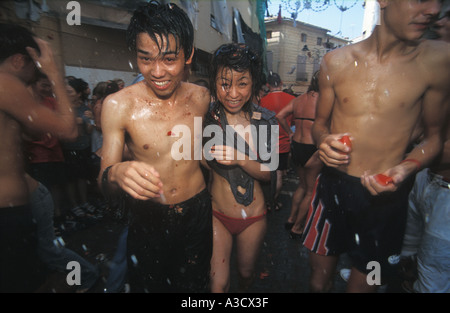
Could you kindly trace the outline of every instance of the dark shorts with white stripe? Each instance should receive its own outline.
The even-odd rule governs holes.
[[[413,179],[404,182],[396,192],[377,196],[372,196],[360,182],[360,178],[348,175],[333,168],[325,167],[317,179],[304,231],[303,242],[304,246],[313,252],[322,255],[338,255],[346,252],[351,259],[354,267],[363,273],[368,273],[373,269],[367,264],[372,261],[380,262],[381,276],[387,278],[396,273],[405,229],[408,204],[408,195],[412,185]]]

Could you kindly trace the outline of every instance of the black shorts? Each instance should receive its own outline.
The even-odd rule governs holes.
[[[40,182],[44,185],[49,189],[56,185],[63,186],[66,182],[66,166],[64,162],[45,162],[43,163],[31,163],[29,166],[29,174],[35,179]]]
[[[90,179],[91,175],[90,170],[90,162],[91,152],[89,147],[81,150],[68,150],[64,149],[63,151],[65,160],[67,180],[72,182],[78,179],[78,178],[83,179]]]
[[[396,192],[385,195],[373,196],[362,185],[359,178],[348,175],[332,168],[325,167],[317,179],[304,231],[303,244],[311,251],[321,255],[336,255],[346,252],[350,257],[354,266],[363,273],[369,273],[373,268],[367,269],[369,261],[379,261],[382,277],[389,277],[396,273],[406,222],[408,203],[408,196],[412,180],[405,182]]]
[[[127,242],[128,248],[128,264],[131,292],[209,292],[210,261],[212,254],[212,215],[211,198],[209,193],[206,189],[193,197],[176,205],[163,205],[147,201],[130,200],[126,202],[130,210],[130,218],[128,238]]]
[[[292,153],[292,157],[293,163],[297,166],[301,165],[299,166],[303,167],[305,166],[307,162],[317,150],[316,146],[312,144],[305,144],[292,141],[292,145],[291,149]]]
[[[38,241],[36,230],[36,225],[33,221],[31,208],[28,204],[22,206],[8,207],[0,208],[0,293],[24,293],[34,292],[45,282],[46,276],[46,270],[45,266],[38,257],[37,249]]]
[[[279,153],[279,164],[277,170],[284,171],[282,170],[287,170],[288,168],[289,152],[285,152],[287,153]]]

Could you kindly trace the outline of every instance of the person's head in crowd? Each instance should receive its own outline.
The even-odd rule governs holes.
[[[34,34],[29,30],[24,27],[17,25],[2,23],[0,23],[0,66],[4,65],[7,60],[9,60],[15,75],[26,84],[30,84],[35,81],[38,70],[34,62],[25,47],[30,47],[36,49],[39,54],[40,52],[39,47],[34,39]]]
[[[110,82],[106,85],[104,96],[105,97],[109,96],[109,95],[114,93],[120,90],[120,88],[118,84],[114,81]]]
[[[271,72],[268,77],[267,79],[267,83],[270,89],[271,88],[280,88],[281,91],[281,89],[283,84],[281,78],[278,73]]]
[[[120,90],[124,88],[125,87],[125,83],[124,80],[120,79],[121,78],[117,78],[112,81],[115,82],[117,85],[119,89]]]
[[[39,97],[44,98],[49,97],[53,97],[53,94],[52,85],[50,81],[46,75],[38,71],[36,80],[32,85],[33,92],[37,94]]]
[[[67,90],[67,91],[70,101],[74,104],[80,105],[83,103],[83,99],[86,86],[86,82],[83,80],[79,78],[74,78],[76,79],[69,79],[67,85],[66,84]]]
[[[308,92],[312,91],[319,92],[319,77],[320,71],[316,71],[313,75],[311,79],[311,81],[307,91]]]
[[[94,101],[100,100],[104,98],[105,97],[105,93],[108,82],[104,81],[98,83],[97,84],[94,88],[92,93],[93,93],[92,97]]]
[[[448,42],[450,42],[450,0],[445,0],[441,8],[441,10],[438,19],[435,23],[434,28],[435,33],[436,33],[438,38],[436,39],[442,40]]]
[[[167,4],[160,4],[156,1],[149,1],[151,2],[139,6],[134,12],[127,30],[127,43],[130,50],[136,52],[138,68],[154,94],[160,97],[167,97],[171,95],[185,78],[185,69],[192,61],[194,50],[194,30],[191,21],[185,12],[179,7],[173,3]]]
[[[262,63],[259,55],[244,44],[231,43],[222,45],[214,52],[210,67],[210,89],[212,97],[218,102],[224,106],[225,110],[234,111],[243,111],[250,114],[252,110],[252,99],[258,99],[262,85]],[[228,99],[239,96],[239,105],[236,106]]]

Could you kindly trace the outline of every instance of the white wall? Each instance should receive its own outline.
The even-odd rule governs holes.
[[[84,80],[88,83],[91,90],[92,91],[99,82],[111,80],[119,78],[125,81],[125,86],[129,86],[138,75],[133,72],[129,72],[108,70],[92,68],[81,67],[65,66],[65,76],[74,76],[78,78],[82,78]]]

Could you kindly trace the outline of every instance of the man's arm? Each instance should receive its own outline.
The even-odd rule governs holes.
[[[46,116],[39,116],[37,113],[35,118],[43,120],[48,124],[55,124],[49,128],[55,129],[55,135],[60,138],[69,139],[75,139],[78,135],[77,126],[75,122],[75,117],[71,108],[71,104],[66,91],[66,87],[62,76],[54,60],[53,53],[48,43],[40,38],[34,38],[40,49],[40,56],[35,49],[27,47],[28,52],[41,71],[46,74],[53,87],[52,88],[55,95],[57,105],[56,106],[54,111],[57,115],[56,120],[55,118],[48,120]]]
[[[75,120],[62,78],[55,64],[51,50],[47,43],[37,38],[35,39],[41,50],[39,57],[34,49],[28,49],[34,61],[40,65],[40,70],[47,75],[53,85],[53,89],[56,96],[56,106],[54,110],[42,105],[35,100],[22,81],[12,75],[4,73],[0,76],[0,101],[3,111],[12,116],[31,133],[48,133],[61,139],[75,139],[77,135],[77,128]]]
[[[104,100],[101,119],[103,135],[102,158],[100,171],[98,181],[101,189],[107,196],[114,193],[119,187],[136,199],[141,200],[148,200],[155,197],[159,197],[162,191],[162,183],[158,172],[151,166],[145,162],[133,161],[128,161],[122,162],[122,158],[125,144],[125,126],[123,123],[123,111],[118,107],[121,99],[115,99],[113,95]]]
[[[336,167],[349,163],[348,153],[349,153],[351,149],[338,141],[341,138],[342,134],[330,134],[329,127],[335,99],[335,94],[332,79],[333,75],[329,74],[327,63],[332,62],[330,58],[329,54],[324,57],[321,67],[319,78],[320,91],[316,109],[316,114],[315,121],[312,128],[312,136],[319,150],[319,157],[327,166]],[[341,154],[339,151],[345,152]]]
[[[276,116],[276,118],[278,122],[281,126],[289,135],[290,140],[291,140],[293,133],[287,122],[286,118],[294,112],[294,100],[296,99],[292,99]]]

